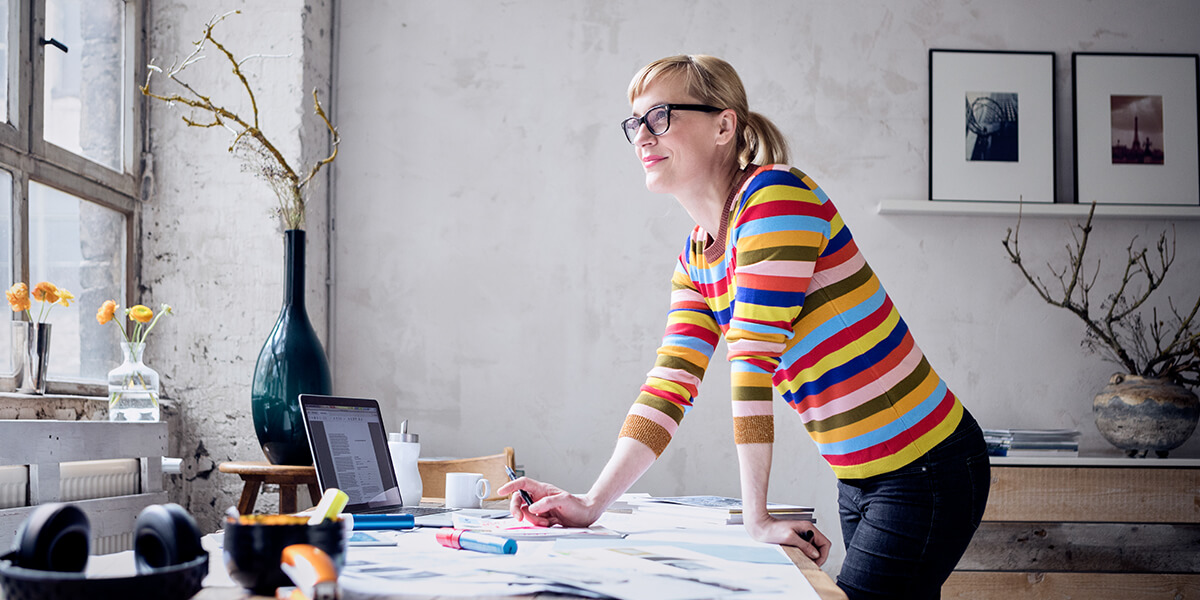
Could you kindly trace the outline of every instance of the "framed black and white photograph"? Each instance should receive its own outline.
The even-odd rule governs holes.
[[[1054,202],[1056,180],[1054,134],[1055,129],[1054,56],[1053,52],[1026,52],[931,49],[930,54],[930,135],[929,192],[931,200],[967,201]]]
[[[1073,76],[1076,201],[1082,203],[1157,205],[1200,205],[1200,152],[1198,148],[1197,55],[1155,54],[1073,53],[1072,58]]]

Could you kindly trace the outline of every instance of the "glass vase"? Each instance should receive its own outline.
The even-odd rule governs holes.
[[[109,405],[109,421],[158,421],[160,417],[159,396],[159,373],[144,364],[143,359],[145,343],[120,342],[124,362],[108,373]]]
[[[327,358],[308,316],[305,305],[305,231],[289,230],[284,233],[285,259],[285,281],[283,305],[278,318],[258,357],[251,385],[251,412],[257,437],[265,455],[271,464],[307,466],[313,463],[298,398],[300,394],[331,395],[332,380]]]

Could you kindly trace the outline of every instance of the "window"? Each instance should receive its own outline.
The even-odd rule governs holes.
[[[3,287],[22,280],[32,286],[42,280],[70,290],[76,298],[69,307],[55,306],[46,319],[52,326],[48,389],[53,392],[104,395],[106,373],[120,362],[119,337],[112,327],[101,327],[95,320],[95,310],[108,298],[128,307],[136,269],[133,257],[137,205],[140,146],[140,94],[136,94],[136,77],[141,64],[140,20],[143,0],[0,0],[0,265],[9,276]],[[11,326],[0,330],[0,392],[16,389]],[[11,313],[13,320],[25,319],[23,314]]]

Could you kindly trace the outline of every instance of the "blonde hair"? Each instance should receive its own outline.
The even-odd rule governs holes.
[[[655,80],[666,77],[681,77],[687,93],[701,103],[735,111],[737,119],[736,152],[739,164],[743,168],[750,164],[762,165],[788,162],[788,147],[784,136],[770,120],[758,113],[749,110],[745,91],[740,78],[732,66],[722,59],[706,55],[678,55],[657,60],[643,67],[633,78],[628,89],[628,98],[631,104]]]

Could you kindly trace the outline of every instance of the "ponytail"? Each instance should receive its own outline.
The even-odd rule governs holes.
[[[741,135],[738,143],[739,151],[738,158],[739,164],[743,169],[749,164],[760,165],[777,164],[787,164],[789,151],[786,140],[778,128],[769,119],[758,113],[749,110],[741,128]]]

